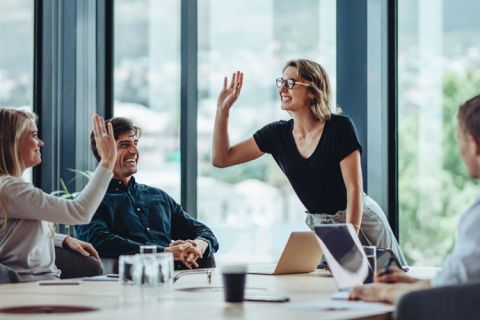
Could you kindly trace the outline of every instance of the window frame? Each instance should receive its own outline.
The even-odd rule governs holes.
[[[361,0],[357,1],[337,0],[337,102],[355,123],[363,150],[361,165],[362,167],[364,190],[379,204],[386,214],[393,231],[398,240],[398,174],[397,161],[398,155],[397,122],[397,90],[397,0],[388,1],[376,0]]]
[[[109,119],[113,114],[114,16],[114,0],[86,0],[87,4],[49,0],[35,0],[34,35],[34,72],[33,109],[40,116],[39,129],[46,143],[42,166],[34,169],[33,182],[47,192],[58,189],[60,177],[71,178],[72,174],[67,168],[94,168],[94,163],[91,156],[76,157],[79,142],[75,135],[90,127],[89,118],[79,115],[77,97],[80,82],[94,78],[95,89],[84,87],[81,94],[91,94],[96,102],[95,111]],[[356,124],[364,150],[362,161],[365,191],[372,191],[371,196],[376,199],[387,214],[394,233],[398,238],[397,99],[397,0],[386,1],[378,0],[337,0],[337,101],[352,118]],[[181,131],[180,135],[181,153],[181,204],[192,216],[197,217],[197,104],[198,0],[181,0]],[[376,55],[381,65],[374,69],[378,72],[377,89],[374,93],[376,103],[380,102],[383,117],[381,124],[369,122],[369,104],[372,100],[372,93],[367,90],[372,84],[368,76],[372,45],[383,48]],[[79,32],[89,32],[79,28],[78,17],[84,15],[96,24],[94,40],[88,37],[78,38]],[[80,48],[95,56],[95,65],[93,69],[86,63],[76,59]],[[379,35],[371,42],[372,24],[382,27]],[[384,133],[379,143],[372,143],[372,131]],[[369,168],[381,168],[379,175],[373,175]]]
[[[33,110],[39,117],[38,126],[41,138],[45,143],[42,152],[42,165],[33,169],[33,183],[46,192],[60,189],[60,178],[65,181],[70,191],[81,190],[87,182],[84,178],[75,178],[75,174],[69,168],[84,170],[94,170],[96,163],[89,149],[89,134],[91,126],[91,116],[94,112],[107,117],[111,117],[113,106],[113,0],[56,1],[52,0],[34,0],[34,73]],[[59,225],[59,232],[66,232],[65,225]]]

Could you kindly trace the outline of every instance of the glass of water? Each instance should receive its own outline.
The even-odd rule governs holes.
[[[162,294],[170,292],[172,289],[174,273],[174,261],[172,253],[153,253],[149,254],[139,254],[127,256],[120,256],[119,261],[119,279],[121,284],[126,285],[133,285],[142,289],[144,289],[151,293]]]
[[[375,275],[377,271],[376,254],[376,247],[374,246],[363,246],[363,249],[366,255],[367,259],[369,263],[369,271],[367,276],[364,282],[365,284],[369,283],[373,283]]]
[[[154,267],[157,271],[156,278],[156,286],[160,294],[170,292],[172,288],[173,283],[174,271],[174,261],[172,253],[168,252],[169,253],[158,253],[153,255],[155,258]]]
[[[148,254],[157,253],[157,247],[154,245],[141,245],[139,250],[140,254]]]
[[[121,255],[119,258],[119,282],[123,285],[132,285],[136,283],[134,283],[133,274],[134,267],[137,263],[138,265],[139,256],[137,255]]]

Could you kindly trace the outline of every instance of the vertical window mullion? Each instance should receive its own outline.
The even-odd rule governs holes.
[[[181,204],[189,213],[196,217],[197,213],[197,50],[197,0],[182,0],[181,5],[181,125],[181,136],[180,140],[181,148]]]

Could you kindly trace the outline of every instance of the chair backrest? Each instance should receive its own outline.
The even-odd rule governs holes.
[[[413,319],[424,320],[444,320],[457,319],[468,320],[479,319],[480,309],[479,301],[480,293],[480,282],[466,284],[440,287],[415,291],[409,293],[402,296],[398,304],[395,320],[402,320]]]

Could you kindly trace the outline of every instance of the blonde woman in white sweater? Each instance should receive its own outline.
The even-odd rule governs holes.
[[[22,178],[23,171],[41,163],[40,148],[45,144],[39,139],[35,114],[26,111],[2,108],[0,114],[0,262],[18,272],[22,281],[31,281],[43,279],[54,279],[60,277],[60,272],[55,265],[55,254],[54,245],[66,247],[86,256],[90,255],[98,259],[97,251],[89,244],[67,236],[54,233],[49,223],[74,224],[86,224],[90,221],[105,194],[109,183],[113,175],[112,171],[116,157],[116,146],[111,125],[106,129],[103,118],[97,115],[93,115],[93,129],[102,159],[97,168],[92,179],[75,200],[67,200],[47,194]]]

